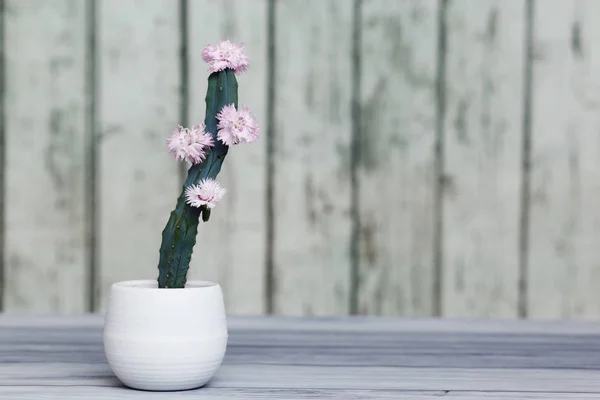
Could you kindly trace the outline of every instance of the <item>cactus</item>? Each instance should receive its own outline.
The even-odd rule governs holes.
[[[162,241],[159,253],[159,275],[157,280],[159,288],[184,288],[195,242],[200,218],[205,222],[210,219],[211,208],[206,206],[196,207],[186,202],[186,189],[193,185],[197,185],[206,179],[215,179],[219,172],[230,146],[244,140],[241,136],[234,141],[224,139],[216,133],[219,131],[219,113],[227,106],[233,105],[238,109],[238,84],[235,76],[236,72],[244,72],[247,65],[247,59],[243,53],[243,46],[234,44],[227,41],[215,46],[208,46],[203,53],[203,57],[207,62],[219,57],[221,61],[229,61],[226,68],[212,71],[208,78],[208,87],[206,95],[206,111],[204,124],[206,128],[206,133],[211,135],[214,145],[208,149],[203,160],[191,166],[177,202],[162,233]]]

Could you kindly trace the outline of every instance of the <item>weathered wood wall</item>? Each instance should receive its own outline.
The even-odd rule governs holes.
[[[103,309],[111,283],[123,279],[155,278],[160,234],[180,188],[184,171],[165,151],[165,139],[174,125],[198,123],[203,117],[207,73],[199,53],[205,45],[226,38],[246,42],[253,65],[240,79],[240,101],[254,109],[264,132],[260,142],[232,149],[220,176],[229,192],[209,223],[202,225],[190,277],[216,280],[222,284],[230,314],[332,315],[353,313],[414,316],[600,318],[600,182],[600,27],[600,2],[589,0],[0,0],[0,226],[2,310],[13,312],[72,313]]]

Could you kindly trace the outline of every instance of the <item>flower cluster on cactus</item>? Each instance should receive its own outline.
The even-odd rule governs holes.
[[[202,54],[203,60],[209,64],[208,72],[211,73],[222,71],[226,69],[231,69],[236,74],[238,74],[246,71],[249,65],[249,61],[243,44],[233,43],[228,40],[224,40],[216,45],[209,45],[203,50]]]
[[[192,164],[197,164],[204,160],[208,148],[214,146],[213,136],[205,132],[205,125],[204,122],[191,128],[186,128],[179,126],[172,131],[171,135],[167,140],[168,151],[179,161],[186,161]]]
[[[192,185],[187,188],[185,193],[186,195],[186,200],[192,207],[200,207],[205,206],[212,209],[216,204],[226,194],[226,189],[221,186],[220,183],[212,179],[207,179],[202,181],[197,185]]]
[[[202,53],[203,60],[209,65],[208,87],[206,97],[206,112],[204,121],[189,128],[179,126],[175,128],[167,139],[167,150],[177,160],[191,164],[182,192],[162,234],[162,241],[160,251],[158,284],[159,288],[184,288],[187,280],[187,273],[195,244],[199,220],[208,221],[212,210],[226,193],[226,189],[215,179],[228,152],[229,147],[242,143],[251,143],[260,137],[260,130],[255,117],[246,106],[238,107],[238,84],[235,75],[246,72],[249,62],[244,45],[224,40],[217,44],[206,46]]]
[[[218,139],[229,146],[242,142],[251,143],[259,137],[260,131],[257,123],[254,117],[247,107],[243,106],[239,112],[232,104],[224,107],[217,116],[219,121],[218,126]]]

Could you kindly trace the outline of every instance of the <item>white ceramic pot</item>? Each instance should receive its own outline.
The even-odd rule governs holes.
[[[105,353],[112,371],[125,385],[136,389],[158,391],[186,390],[201,387],[211,379],[221,365],[225,353],[228,336],[222,291],[218,284],[204,281],[191,281],[182,289],[158,289],[156,281],[149,280],[122,281],[112,285],[105,316],[104,337]]]

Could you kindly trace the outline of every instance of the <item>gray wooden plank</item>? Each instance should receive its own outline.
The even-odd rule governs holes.
[[[321,390],[334,396],[338,390],[358,390],[417,391],[548,392],[600,394],[600,363],[595,356],[600,350],[600,324],[580,323],[585,327],[595,326],[596,330],[584,329],[579,332],[525,329],[508,331],[496,330],[470,330],[465,322],[462,330],[438,329],[457,322],[440,320],[428,325],[429,330],[405,329],[409,325],[419,326],[419,322],[408,320],[395,320],[396,330],[364,330],[356,321],[372,321],[372,325],[385,318],[348,318],[332,323],[332,319],[256,318],[231,318],[229,347],[222,367],[210,385],[211,389],[254,390],[262,397],[261,390],[287,389],[291,395],[300,388],[307,393],[312,390]],[[58,386],[63,385],[115,387],[119,385],[105,362],[101,340],[101,316],[83,317],[80,324],[76,318],[46,318],[45,324],[33,324],[34,318],[2,316],[0,320],[0,386]],[[548,327],[548,322],[508,321],[508,325]],[[509,396],[499,392],[494,399]],[[296,321],[295,327],[289,328],[289,321]],[[314,329],[320,323],[328,329]],[[346,329],[335,329],[345,323]],[[276,323],[280,329],[272,329]]]
[[[98,248],[96,252],[98,259],[98,310],[104,310],[111,286],[116,281],[132,279],[156,279],[161,233],[175,204],[180,191],[179,164],[166,151],[166,138],[179,123],[179,34],[178,3],[171,0],[103,0],[97,2],[98,30],[99,86],[98,113],[100,133],[99,144]]]
[[[572,334],[600,334],[600,323],[596,321],[568,320],[535,320],[473,319],[396,318],[367,316],[363,317],[305,318],[283,317],[276,317],[248,318],[240,317],[227,319],[231,328],[250,330],[261,329],[294,330],[300,329],[314,331],[334,331],[343,332],[347,331],[366,332],[426,332],[487,333],[526,333],[530,334],[539,333]],[[67,325],[69,320],[65,319]]]
[[[256,364],[229,364],[225,362],[211,382],[210,387],[215,388],[326,389],[389,390],[412,390],[439,391],[448,390],[477,391],[507,391],[597,393],[600,397],[600,370],[594,370],[491,368],[447,368],[443,367],[415,368],[346,366],[288,365]],[[4,364],[0,365],[0,386],[120,386],[118,380],[114,377],[106,364],[72,363],[30,363]]]
[[[466,0],[447,3],[447,37],[445,91],[447,106],[444,128],[445,138],[444,146],[445,160],[443,281],[442,316],[492,317],[516,317],[518,313],[519,249],[518,245],[520,208],[521,156],[525,30],[524,2],[520,0]]]
[[[529,255],[528,262],[528,315],[535,318],[582,318],[597,319],[600,315],[600,262],[600,214],[597,201],[600,190],[600,135],[600,98],[598,89],[600,80],[600,52],[598,46],[600,27],[597,22],[600,17],[600,2],[594,0],[572,1],[549,0],[535,2],[533,27],[534,33],[531,139],[532,146]]]
[[[6,65],[5,88],[6,92],[5,105],[6,163],[5,167],[6,190],[5,208],[6,214],[4,261],[5,270],[4,295],[4,310],[34,313],[79,313],[86,310],[87,258],[88,254],[85,245],[85,179],[86,175],[85,130],[85,100],[86,14],[87,1],[67,0],[9,0],[4,2]]]
[[[350,261],[350,177],[349,150],[351,138],[351,117],[350,113],[351,77],[352,2],[329,0],[291,0],[275,2],[276,14],[275,88],[274,221],[275,236],[273,246],[274,274],[274,312],[288,315],[320,315],[347,314],[349,305]]]
[[[237,76],[239,87],[239,104],[248,106],[256,117],[261,129],[261,138],[252,144],[242,144],[231,147],[217,179],[227,188],[227,194],[212,212],[209,222],[201,224],[188,278],[211,280],[219,283],[223,291],[226,311],[230,314],[262,314],[265,310],[265,275],[266,219],[265,215],[266,153],[266,109],[267,61],[266,56],[267,0],[240,1],[224,0],[195,0],[189,2],[189,26],[190,102],[189,106],[190,124],[196,124],[203,120],[205,115],[205,100],[208,74],[206,64],[202,59],[202,50],[206,45],[226,39],[245,44],[250,61],[248,72]]]
[[[234,316],[227,319],[229,329],[251,332],[257,330],[299,331],[320,332],[387,332],[400,334],[407,332],[420,333],[424,332],[445,333],[494,333],[498,334],[517,333],[525,334],[600,335],[600,322],[584,320],[556,320],[468,319],[403,318],[364,316],[340,317],[300,317],[266,316],[256,317]],[[8,327],[39,328],[89,328],[101,328],[103,321],[103,314],[83,314],[75,316],[45,315],[33,316],[9,313],[0,313],[0,329]]]
[[[250,399],[337,399],[350,400],[373,399],[417,399],[421,400],[438,398],[447,392],[441,391],[409,391],[387,390],[356,390],[334,389],[301,389],[239,388],[219,388],[207,387],[183,392],[155,393],[136,391],[121,387],[65,387],[61,388],[42,386],[44,387],[0,387],[0,399],[33,400],[55,399],[59,397],[66,400],[71,399],[99,400],[104,399],[166,399],[173,400],[197,398],[218,400],[235,398]]]
[[[430,368],[402,368],[329,366],[265,365],[232,365],[224,364],[212,383],[211,387],[278,388],[297,388],[316,389],[320,388],[369,389],[436,390],[527,391],[562,391],[600,393],[600,371],[498,369]]]
[[[515,400],[538,399],[552,400],[571,399],[597,399],[598,395],[594,393],[582,393],[518,392],[442,391],[369,390],[321,389],[244,389],[213,388],[208,387],[182,392],[158,393],[133,391],[126,388],[102,387],[64,387],[60,388],[41,386],[39,387],[0,387],[0,399],[22,400],[69,399],[101,400],[106,399],[166,399],[173,400],[197,398],[218,400],[235,398],[252,399],[325,399],[355,400],[378,399],[396,399],[433,400],[442,397],[446,399],[475,399],[498,400],[508,399]]]
[[[506,399],[515,400],[538,399],[556,400],[565,399],[598,399],[598,393],[590,393],[548,392],[516,392],[476,391],[449,391],[444,395],[444,399],[466,399],[502,400]]]
[[[596,355],[600,350],[600,335],[514,334],[486,334],[421,332],[399,333],[381,332],[312,332],[308,330],[287,331],[283,330],[245,330],[231,329],[225,363],[231,365],[242,365],[331,366],[422,368],[436,367],[453,368],[494,368],[600,370],[600,360]],[[24,329],[6,327],[0,331],[0,360],[4,363],[59,363],[70,364],[87,363],[97,365],[105,362],[101,341],[101,330],[97,328]]]
[[[359,206],[360,218],[358,312],[364,314],[425,316],[434,314],[433,222],[434,194],[435,86],[438,25],[437,18],[439,2],[415,0],[403,1],[370,0],[363,3],[361,21],[361,59],[360,96],[361,118],[358,167]]]
[[[442,395],[452,398],[591,398],[600,395],[600,363],[594,357],[600,350],[600,324],[572,323],[587,328],[580,330],[551,331],[549,322],[507,321],[507,325],[526,327],[536,324],[538,329],[487,330],[469,328],[469,324],[443,320],[430,322],[376,318],[351,318],[343,319],[249,318],[230,318],[230,341],[224,363],[207,391],[197,391],[212,398],[223,398],[249,392],[248,398],[300,398],[313,396],[319,398],[431,398]],[[2,315],[0,321],[0,392],[8,385],[16,396],[36,396],[36,387],[44,386],[47,394],[59,386],[77,386],[67,398],[92,395],[96,398],[113,395],[120,385],[105,362],[101,341],[101,316],[87,316],[80,318],[51,318],[39,319]],[[370,325],[388,327],[380,331],[362,329],[369,320]],[[436,329],[461,324],[463,329]],[[555,326],[572,325],[563,321]],[[575,391],[586,394],[575,397]],[[83,386],[99,386],[94,390]],[[559,397],[549,392],[561,392]]]

